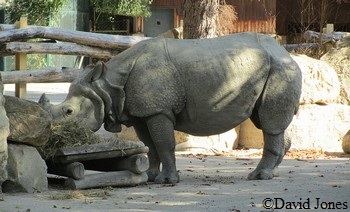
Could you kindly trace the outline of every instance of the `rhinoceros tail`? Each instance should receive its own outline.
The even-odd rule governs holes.
[[[299,101],[298,103],[295,107],[294,115],[296,115],[299,109],[300,103],[299,105]]]

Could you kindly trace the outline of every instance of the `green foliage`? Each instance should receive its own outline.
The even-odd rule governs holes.
[[[133,16],[142,16],[149,17],[151,14],[150,9],[150,5],[152,2],[152,0],[132,0],[134,1],[128,0],[91,0],[91,5],[95,8],[96,12],[114,14],[114,15]]]
[[[18,20],[22,16],[27,16],[28,20],[28,24],[33,25],[41,25],[45,26],[49,24],[50,18],[56,14],[60,10],[67,0],[10,0],[6,0],[4,4],[2,4],[3,8],[5,9],[7,22],[9,23],[13,23]]]

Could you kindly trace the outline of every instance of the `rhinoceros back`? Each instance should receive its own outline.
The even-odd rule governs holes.
[[[177,128],[182,131],[197,135],[205,135],[221,133],[234,127],[246,119],[249,118],[257,100],[263,91],[270,70],[269,57],[267,53],[261,46],[257,34],[250,33],[248,34],[240,34],[222,37],[214,39],[190,41],[178,43],[172,40],[168,41],[169,52],[170,59],[179,72],[184,83],[186,95],[186,106],[182,113],[178,115],[177,124]],[[209,129],[207,125],[212,125]]]

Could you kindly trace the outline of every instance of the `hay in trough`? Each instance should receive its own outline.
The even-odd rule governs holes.
[[[81,125],[81,123],[73,122],[62,122],[60,123],[55,123],[51,125],[51,134],[47,143],[47,144],[38,148],[39,153],[41,154],[42,158],[46,160],[53,157],[57,150],[61,148],[68,147],[72,147],[81,146],[85,144],[93,144],[100,143],[106,140],[96,134],[92,131]]]

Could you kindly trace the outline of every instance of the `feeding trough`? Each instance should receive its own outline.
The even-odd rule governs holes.
[[[53,124],[51,135],[48,144],[38,149],[45,161],[48,167],[48,173],[61,176],[65,178],[64,186],[69,189],[82,189],[112,186],[133,186],[147,182],[148,178],[146,172],[149,167],[149,163],[147,155],[149,149],[142,142],[121,140],[113,137],[106,139],[81,126],[73,122]]]

